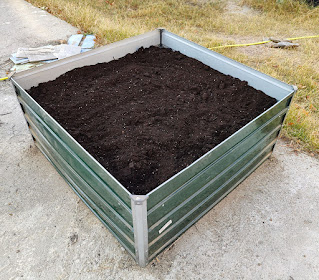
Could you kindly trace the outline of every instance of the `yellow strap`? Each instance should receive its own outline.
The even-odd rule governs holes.
[[[3,81],[8,79],[8,77],[2,77],[4,78],[0,78],[0,81]]]
[[[213,47],[208,49],[228,48],[229,47],[238,47],[245,46],[258,45],[268,43],[272,41],[270,40],[266,40],[268,41],[254,42],[256,43],[239,44],[228,45]],[[307,36],[291,38],[287,38],[286,40],[296,40],[300,39],[315,38],[319,38],[319,35],[315,35],[311,36]]]
[[[288,38],[285,40],[296,40],[300,39],[315,38],[319,38],[319,35],[314,35],[310,36],[298,37],[292,38]]]
[[[227,45],[214,47],[210,48],[211,49],[223,48],[232,47],[248,46],[255,45],[264,44],[270,42],[270,40],[266,41],[264,41],[252,43],[242,44]]]

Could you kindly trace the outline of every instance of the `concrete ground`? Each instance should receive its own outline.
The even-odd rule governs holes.
[[[296,154],[280,140],[271,160],[268,160],[203,218],[187,231],[170,249],[158,256],[157,260],[143,269],[139,268],[111,234],[88,209],[73,192],[39,151],[33,144],[11,84],[7,81],[0,83],[0,279],[184,279],[281,279],[285,280],[312,279],[319,279],[319,161],[305,154]],[[74,27],[21,0],[0,0],[0,30],[3,39],[0,43],[0,76],[4,75],[5,64],[11,52],[22,46],[38,46],[57,39],[64,39],[77,32]]]

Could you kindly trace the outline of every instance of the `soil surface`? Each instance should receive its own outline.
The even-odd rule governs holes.
[[[141,49],[118,60],[75,69],[60,76],[56,80],[41,84],[28,90],[32,97],[54,118],[93,156],[133,194],[145,194],[187,166],[263,112],[276,103],[276,100],[249,86],[247,82],[224,75],[197,61],[169,49],[152,47],[147,49]]]

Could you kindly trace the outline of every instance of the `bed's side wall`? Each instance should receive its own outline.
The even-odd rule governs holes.
[[[157,29],[147,33],[122,40],[87,52],[76,55],[60,60],[48,64],[15,74],[14,78],[21,87],[25,89],[29,89],[33,86],[37,86],[38,84],[52,80],[69,71],[76,68],[90,65],[94,65],[98,63],[108,62],[122,57],[129,53],[134,53],[138,48],[142,47],[146,48],[152,46],[160,45],[160,30]]]
[[[234,188],[266,159],[271,153],[274,146],[284,118],[288,108],[289,101],[291,97],[280,102],[269,112],[248,125],[245,128],[229,138],[219,146],[207,154],[188,169],[184,170],[171,180],[163,184],[162,187],[150,193],[148,202],[149,250],[150,260],[153,258],[185,231]]]
[[[92,211],[114,235],[128,251],[135,259],[134,236],[131,206],[130,194],[101,166],[51,117],[13,80],[16,93],[31,133],[37,146],[77,194]]]
[[[180,52],[188,56],[196,59],[224,74],[232,76],[248,82],[248,84],[256,89],[260,90],[279,101],[286,97],[288,93],[294,91],[293,87],[272,77],[224,56],[176,35],[163,29],[161,43],[166,47],[168,47]]]
[[[195,162],[161,185],[160,187],[149,193],[148,206],[149,248],[149,261],[169,245],[201,217],[206,213],[270,156],[281,128],[284,119],[289,107],[294,91],[293,87],[241,64],[215,53],[166,31],[163,31],[162,45],[179,51],[188,56],[193,57],[221,72],[249,81],[250,85],[262,90],[279,101],[276,104]]]

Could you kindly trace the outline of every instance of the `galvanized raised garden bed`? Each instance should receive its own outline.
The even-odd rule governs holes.
[[[177,238],[215,205],[263,162],[272,152],[293,95],[295,88],[180,37],[162,29],[158,29],[151,32],[108,45],[104,47],[17,74],[12,81],[27,122],[36,144],[43,153],[90,209],[114,235],[140,265],[144,266]],[[132,195],[79,144],[45,111],[30,96],[26,91],[31,87],[56,78],[62,74],[75,68],[113,60],[134,52],[141,47],[155,46],[168,47],[196,59],[221,72],[246,81],[253,87],[277,99],[276,104],[190,165],[146,195]]]

